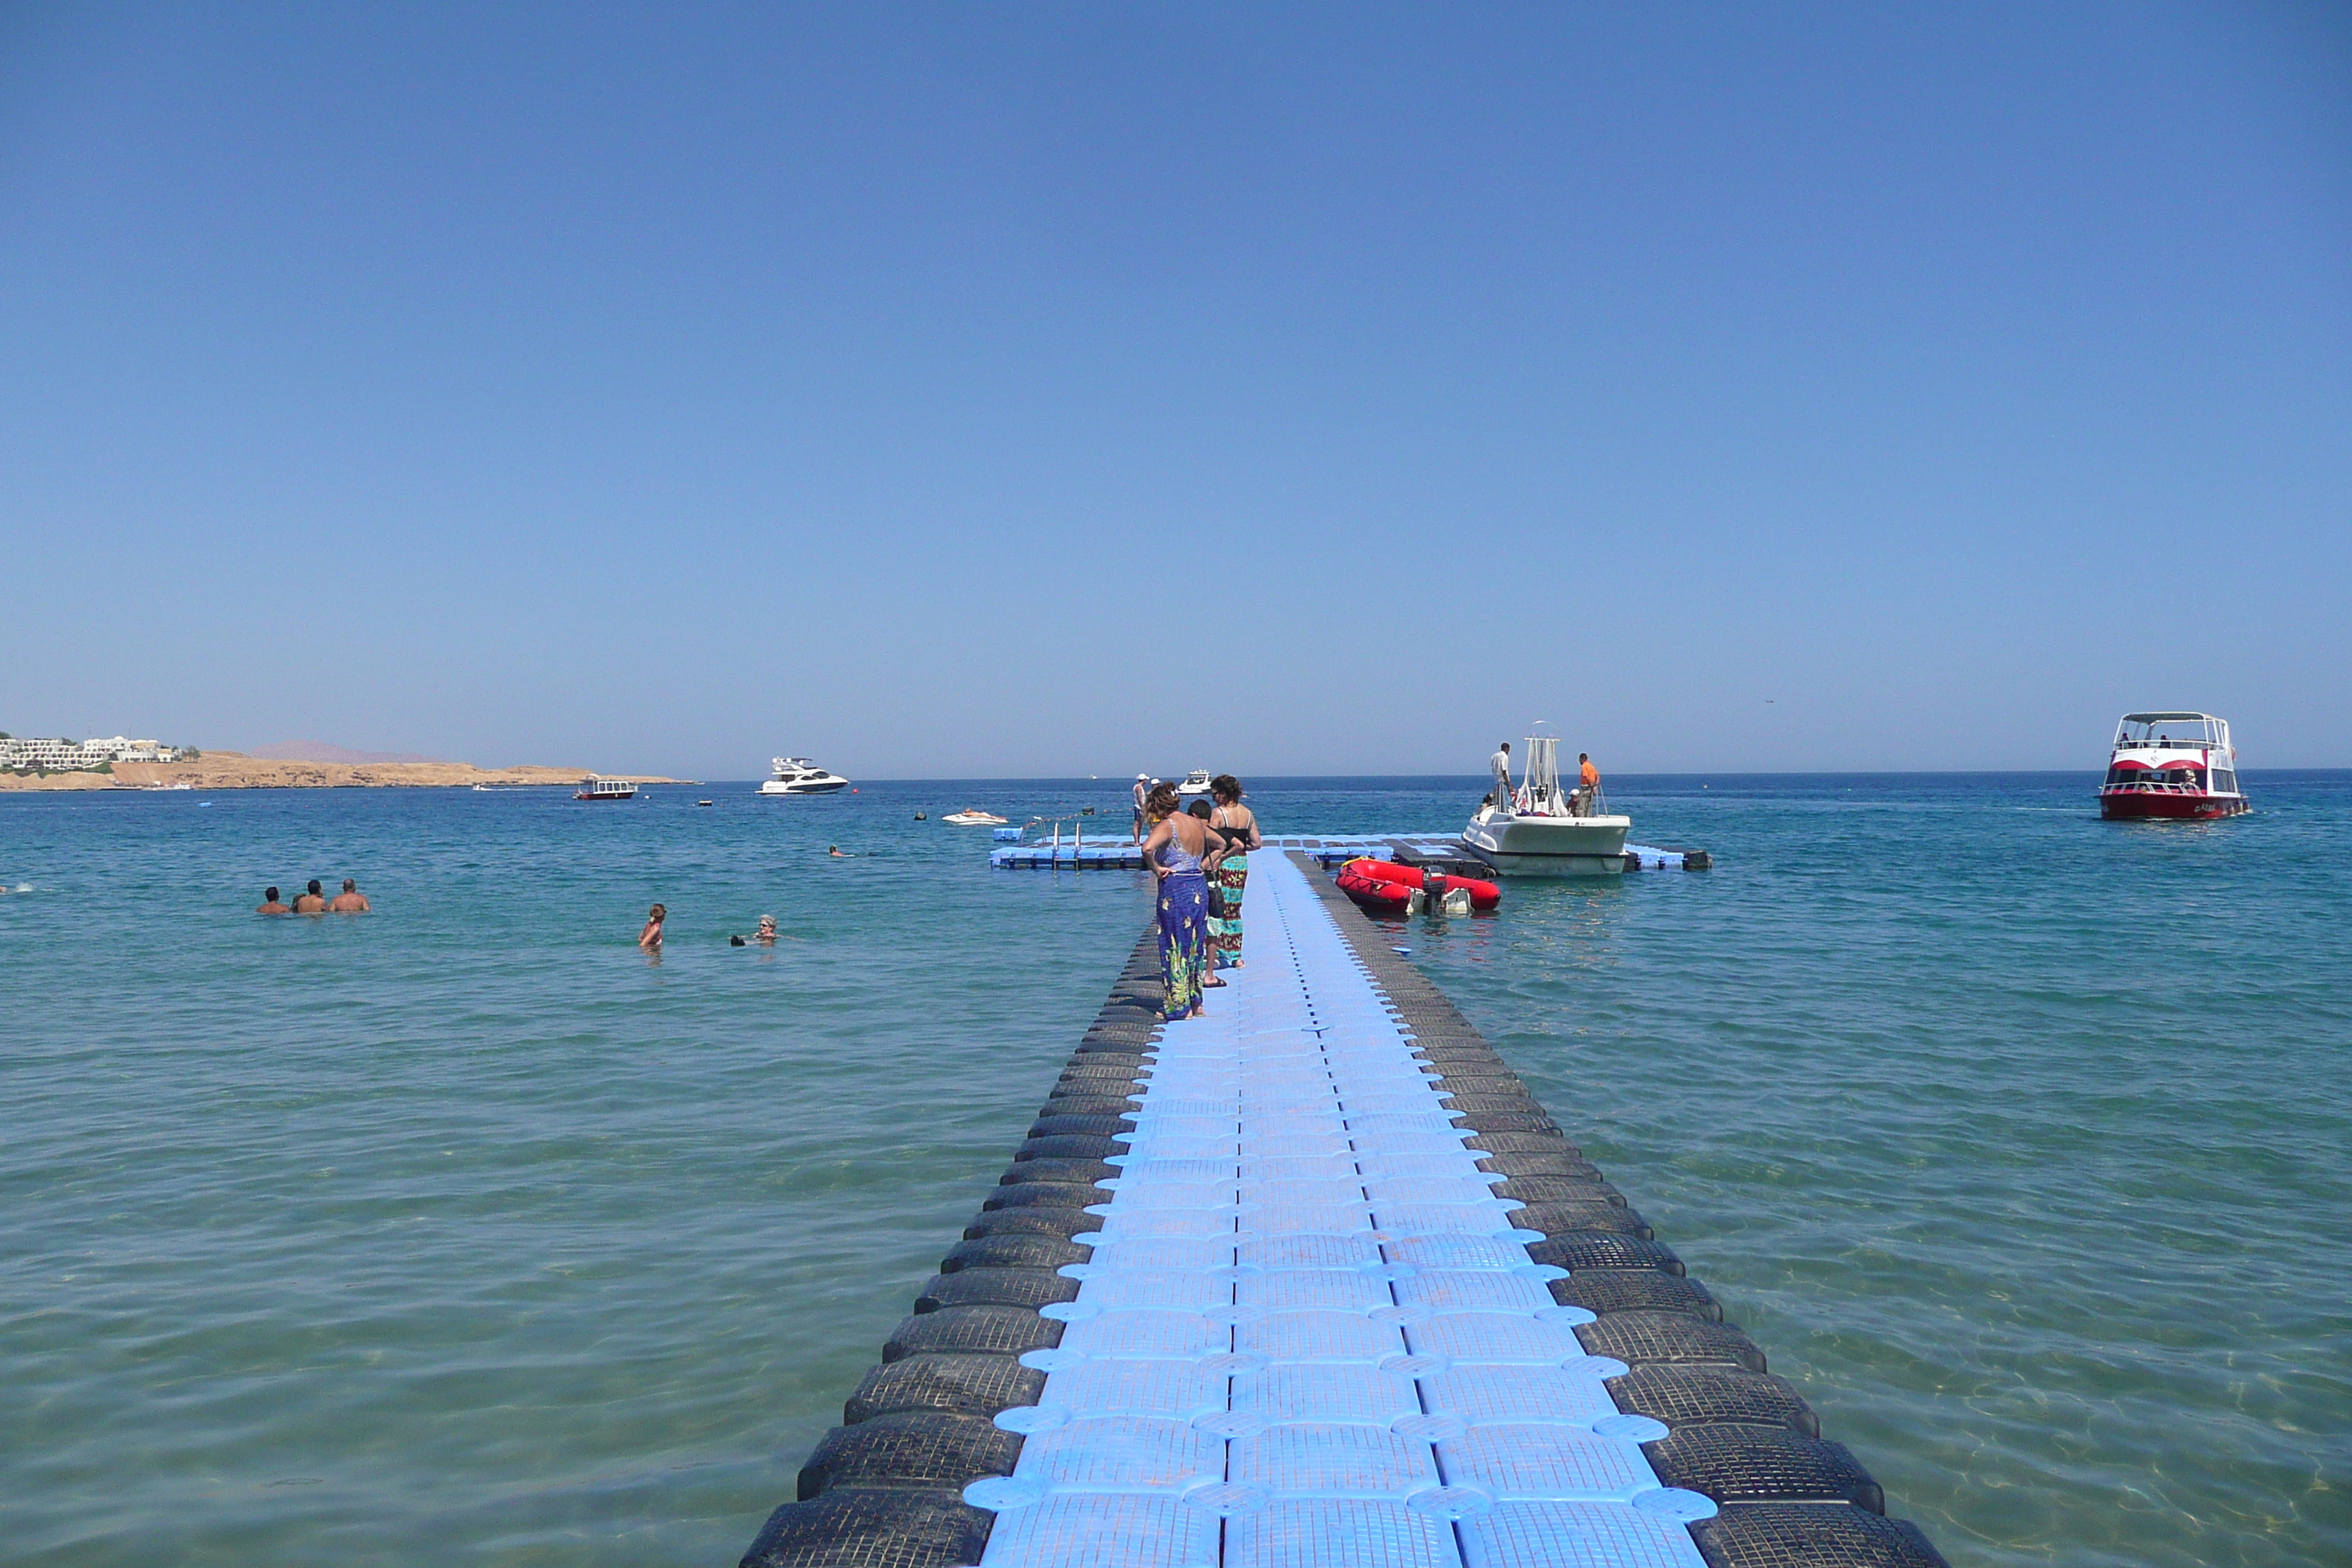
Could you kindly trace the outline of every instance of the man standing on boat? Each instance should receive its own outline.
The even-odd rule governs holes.
[[[1510,745],[1507,741],[1499,743],[1496,751],[1490,758],[1490,768],[1496,781],[1494,803],[1498,811],[1510,812],[1515,809],[1513,790],[1510,780]]]
[[[1600,774],[1587,753],[1579,752],[1580,770],[1578,788],[1575,795],[1572,815],[1582,816],[1593,816],[1598,796]]]

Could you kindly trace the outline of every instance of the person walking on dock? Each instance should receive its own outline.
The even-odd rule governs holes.
[[[1147,804],[1150,782],[1149,774],[1139,773],[1132,789],[1133,809],[1131,832],[1132,841],[1139,845],[1143,839],[1146,825]]]
[[[1225,847],[1226,839],[1205,822],[1181,812],[1176,786],[1162,783],[1152,787],[1144,809],[1155,823],[1143,846],[1143,858],[1157,879],[1158,943],[1163,979],[1162,1017],[1171,1022],[1204,1013],[1202,984],[1209,955],[1207,926],[1208,886],[1203,869],[1203,858]]]
[[[1594,815],[1599,791],[1600,774],[1587,753],[1579,752],[1580,770],[1579,783],[1571,810],[1572,816],[1588,816]]]
[[[1248,873],[1248,854],[1263,843],[1253,811],[1242,803],[1244,790],[1234,774],[1221,774],[1212,781],[1212,796],[1215,803],[1210,824],[1227,840],[1227,847],[1210,868],[1212,900],[1207,925],[1217,966],[1242,966],[1243,931],[1242,907]]]
[[[1496,778],[1496,788],[1493,797],[1493,803],[1497,810],[1508,812],[1514,809],[1514,797],[1510,776],[1510,743],[1507,741],[1499,743],[1496,751],[1490,758],[1490,770]]]

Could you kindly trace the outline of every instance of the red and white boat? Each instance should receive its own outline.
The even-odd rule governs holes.
[[[2190,712],[2127,713],[2121,720],[2099,795],[2103,817],[2120,819],[2210,819],[2241,815],[2251,809],[2239,784],[2236,756],[2226,721],[2207,714]]]

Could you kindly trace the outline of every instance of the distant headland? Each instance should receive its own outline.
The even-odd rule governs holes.
[[[153,742],[104,743],[110,754],[100,754],[100,742],[17,742],[19,749],[40,745],[43,755],[0,758],[0,790],[232,789],[238,788],[546,786],[576,784],[593,775],[583,768],[534,765],[487,769],[468,763],[412,759],[391,761],[317,742],[292,742],[268,750],[299,755],[257,756],[234,752],[158,746]],[[655,775],[605,775],[640,784],[690,783]]]

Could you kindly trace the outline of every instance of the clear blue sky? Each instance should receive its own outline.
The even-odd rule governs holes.
[[[295,737],[455,757],[751,777],[787,749],[860,775],[1476,771],[1495,741],[1541,717],[1612,771],[2095,765],[2124,708],[2202,706],[2231,718],[2248,766],[2352,763],[2352,13],[2340,6],[2116,5],[1496,7],[9,5],[0,37],[0,729],[152,734],[227,748]]]

